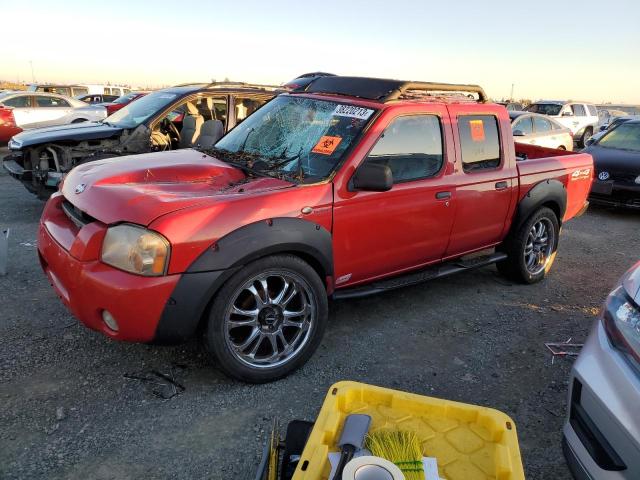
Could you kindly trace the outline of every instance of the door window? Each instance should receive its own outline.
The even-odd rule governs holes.
[[[573,107],[572,108],[574,115],[579,116],[586,116],[586,114],[584,106],[580,104],[575,104],[571,106]]]
[[[267,101],[262,98],[251,98],[235,97],[236,119],[236,123],[240,123],[242,121],[260,107]]]
[[[54,107],[70,107],[67,101],[60,98],[44,96],[36,96],[36,107],[47,107],[49,108]]]
[[[434,115],[416,115],[399,117],[393,120],[380,137],[365,161],[385,165],[391,169],[394,183],[400,183],[434,176],[439,172],[443,164],[443,144],[439,118]]]
[[[588,108],[589,115],[593,116],[597,116],[598,114],[597,108],[593,105],[587,105],[587,110]]]
[[[18,108],[26,108],[30,107],[30,96],[26,95],[22,95],[24,96],[19,96],[10,98],[0,103],[4,104],[2,105]]]
[[[490,115],[466,115],[458,117],[458,126],[460,138],[463,170],[467,173],[489,169],[494,169],[499,167],[501,162],[497,117]]]
[[[541,117],[534,117],[533,120],[534,126],[536,133],[542,133],[550,131],[552,127],[551,123],[546,119]]]
[[[531,117],[526,117],[515,122],[513,126],[513,131],[520,130],[523,134],[528,135],[532,133],[533,131]]]

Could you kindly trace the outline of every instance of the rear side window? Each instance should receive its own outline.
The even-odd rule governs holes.
[[[531,117],[526,117],[516,121],[513,125],[513,131],[519,130],[521,132],[526,135],[531,134],[533,130],[532,124]]]
[[[496,116],[486,115],[469,115],[458,117],[458,127],[459,131],[461,148],[463,169],[466,172],[471,172],[500,167],[500,142],[498,132],[498,125]]]
[[[27,94],[22,96],[19,96],[11,98],[1,102],[0,103],[6,106],[9,106],[17,108],[23,108],[30,107],[30,98]]]
[[[579,116],[586,116],[586,112],[584,106],[580,104],[574,104],[572,107],[572,108],[574,115]]]
[[[534,117],[533,120],[536,133],[542,133],[550,131],[552,128],[551,124],[547,119],[540,117]]]
[[[439,172],[443,164],[443,148],[440,121],[436,115],[413,115],[399,117],[393,120],[385,130],[367,157],[365,161],[385,165],[391,169],[394,183],[400,183],[434,176]]]
[[[65,100],[58,98],[54,97],[40,96],[36,96],[36,103],[37,107],[68,107],[69,105]]]
[[[598,112],[596,107],[593,105],[587,105],[587,110],[588,108],[589,115],[594,116],[598,116]]]

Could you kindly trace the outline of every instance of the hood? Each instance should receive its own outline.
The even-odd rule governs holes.
[[[630,297],[634,300],[637,305],[640,305],[640,262],[639,262],[625,274],[622,281],[623,286]]]
[[[291,187],[292,183],[270,177],[248,178],[242,171],[215,158],[192,149],[188,149],[115,158],[83,164],[75,168],[65,177],[62,192],[67,200],[87,214],[106,224],[121,222],[149,225],[154,219],[171,212],[207,202],[217,202],[257,193]]]
[[[73,124],[30,129],[25,131],[13,137],[13,144],[14,148],[21,148],[45,143],[63,141],[67,140],[78,141],[94,139],[102,139],[120,135],[124,129],[119,127],[110,126],[103,123],[95,122],[83,122]]]
[[[582,151],[593,156],[595,167],[598,172],[604,170],[626,174],[632,174],[636,175],[640,174],[640,152],[601,147],[596,144],[588,147]]]

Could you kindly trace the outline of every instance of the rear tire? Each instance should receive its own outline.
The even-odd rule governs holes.
[[[328,320],[328,303],[327,294],[321,279],[313,268],[303,260],[293,255],[275,255],[251,262],[230,278],[217,294],[210,309],[205,338],[207,346],[218,366],[224,373],[239,380],[251,383],[265,383],[284,377],[306,363],[320,343]]]
[[[498,249],[508,255],[507,259],[497,264],[498,271],[506,277],[519,282],[527,284],[537,283],[543,279],[552,266],[557,250],[559,235],[559,223],[555,213],[547,207],[542,207],[529,217],[516,231],[511,233]]]
[[[566,147],[563,145],[561,145],[556,148],[559,150],[566,150]]]
[[[583,133],[583,134],[580,141],[580,146],[584,148],[586,145],[586,141],[593,135],[593,131],[591,127],[587,127]]]

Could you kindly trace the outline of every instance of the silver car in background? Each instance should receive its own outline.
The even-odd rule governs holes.
[[[601,316],[596,322],[571,372],[569,387],[569,403],[567,419],[564,428],[563,448],[567,462],[575,478],[581,480],[640,480],[640,262],[623,276],[622,280],[607,298]]]
[[[515,142],[535,145],[550,148],[572,151],[574,142],[571,130],[553,119],[541,114],[531,113],[524,111],[508,111],[510,118]]]
[[[12,108],[16,125],[24,130],[29,129],[89,121],[99,121],[107,117],[106,109],[101,106],[89,105],[82,101],[59,94],[42,92],[11,91],[11,92],[0,93],[0,105]]]

